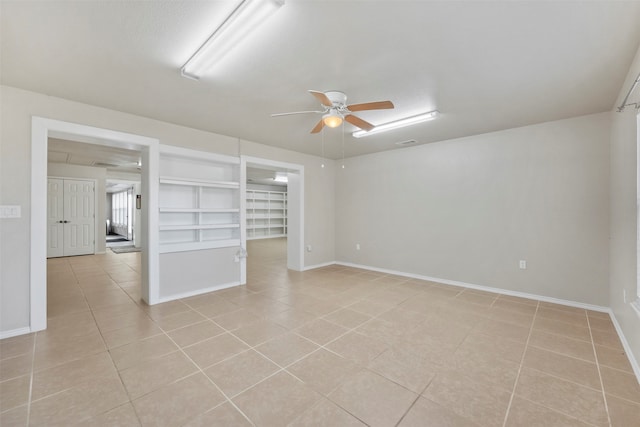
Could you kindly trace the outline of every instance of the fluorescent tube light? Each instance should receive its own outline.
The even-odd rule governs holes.
[[[416,124],[435,119],[440,115],[437,109],[429,112],[417,115],[386,123],[376,126],[371,131],[360,130],[353,132],[351,136],[358,138],[399,128]]]
[[[288,183],[288,177],[287,173],[283,172],[276,172],[276,174],[274,178],[272,179],[276,182]]]
[[[234,47],[244,38],[284,4],[284,0],[243,0],[225,20],[211,35],[205,42],[188,60],[181,69],[182,76],[198,80],[205,72]]]

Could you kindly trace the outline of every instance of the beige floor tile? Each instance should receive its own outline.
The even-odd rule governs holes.
[[[490,384],[497,386],[510,393],[513,389],[519,370],[520,364],[509,360],[503,359],[489,352],[475,351],[467,347],[462,347],[455,351],[453,356],[446,365],[446,369],[454,371],[476,382]]]
[[[287,333],[266,342],[255,349],[283,368],[302,358],[319,348],[319,346],[302,337],[292,333]]]
[[[586,313],[583,309],[581,312],[577,313],[562,310],[558,310],[553,308],[539,307],[536,313],[536,317],[543,318],[548,320],[552,320],[560,322],[567,323],[585,328],[589,328],[589,324],[587,318]]]
[[[509,322],[505,322],[493,319],[487,319],[478,324],[473,330],[474,333],[480,333],[491,336],[495,336],[510,339],[516,341],[526,342],[529,335],[530,328]]]
[[[637,378],[631,373],[626,372],[602,366],[601,365],[600,370],[605,391],[607,394],[622,398],[636,403],[640,403],[640,385]]]
[[[487,316],[492,319],[499,321],[504,322],[515,324],[520,326],[528,328],[532,325],[534,318],[535,314],[508,310],[494,305],[487,312]]]
[[[184,351],[202,370],[214,364],[231,357],[248,349],[249,347],[229,333],[225,333],[184,348]]]
[[[148,360],[120,371],[120,376],[131,399],[135,399],[162,386],[185,377],[195,372],[197,368],[181,351],[176,352]]]
[[[362,300],[346,307],[352,310],[358,312],[371,316],[377,316],[393,308],[393,304],[367,300]]]
[[[460,349],[476,353],[486,354],[495,357],[514,362],[520,363],[524,354],[525,347],[525,343],[498,336],[492,336],[481,334],[472,333],[468,335],[460,346]]]
[[[245,417],[230,403],[223,403],[217,407],[197,417],[186,424],[185,427],[251,427],[252,425],[249,420]]]
[[[282,335],[288,332],[286,328],[277,324],[277,323],[265,320],[255,322],[245,325],[233,331],[233,335],[234,335],[246,343],[251,346],[256,346],[278,336]]]
[[[583,385],[597,390],[601,390],[600,378],[596,364],[553,352],[533,347],[529,347],[526,352],[523,362],[523,366],[535,369],[557,377]]]
[[[598,317],[588,316],[589,324],[592,329],[600,330],[604,332],[616,333],[615,327],[610,317],[606,313],[602,313],[608,317]]]
[[[329,314],[323,317],[323,319],[347,329],[352,329],[357,327],[365,322],[371,318],[371,316],[348,309],[344,308]]]
[[[120,347],[115,348],[110,350],[111,357],[116,367],[120,370],[122,370],[167,354],[174,352],[178,349],[172,341],[164,335],[158,335],[153,337],[134,342]]]
[[[25,354],[32,353],[34,349],[35,333],[33,333],[0,340],[0,360],[11,358]]]
[[[312,407],[307,410],[289,425],[289,427],[324,427],[329,426],[352,427],[364,427],[365,424],[327,399],[322,399]]]
[[[120,314],[115,316],[102,316],[100,317],[96,316],[96,322],[100,331],[104,334],[121,329],[129,327],[148,327],[155,326],[154,322],[141,310],[137,308],[133,309],[129,308]]]
[[[189,306],[178,300],[179,301],[171,301],[151,306],[146,305],[141,308],[154,320],[158,320],[164,317],[172,316],[173,315],[192,310]]]
[[[263,320],[263,317],[256,314],[245,308],[240,308],[240,309],[211,318],[214,322],[229,331],[237,329],[245,325]]]
[[[74,336],[56,335],[54,339],[50,337],[41,341],[36,337],[36,347],[34,357],[34,369],[39,370],[54,366],[84,357],[90,355],[105,351],[106,347],[101,335],[97,330],[91,334],[80,336]]]
[[[33,364],[33,354],[25,354],[17,356],[0,360],[0,381],[3,381],[22,376],[31,372]]]
[[[468,302],[484,306],[491,306],[495,301],[497,297],[497,294],[490,294],[478,293],[471,291],[465,291],[456,296],[456,300]]]
[[[387,344],[378,339],[355,332],[350,332],[329,344],[325,347],[343,357],[352,361],[363,367],[367,366],[377,357],[383,352],[389,348]]]
[[[602,392],[540,372],[536,370],[524,367],[521,371],[516,388],[516,396],[532,401],[538,404],[558,411],[570,417],[578,418],[582,421],[598,426],[607,424],[608,420]]]
[[[418,395],[396,384],[377,374],[367,370],[362,371],[350,377],[337,389],[329,395],[329,399],[370,426],[383,426],[394,425],[399,422],[402,417],[416,400]]]
[[[585,341],[573,339],[562,335],[553,334],[534,329],[531,334],[529,345],[573,357],[592,362],[595,362],[595,358],[592,343]]]
[[[293,331],[294,332],[314,342],[319,345],[324,345],[345,334],[349,330],[342,327],[322,319],[317,319]]]
[[[319,349],[303,359],[288,367],[287,371],[301,380],[307,385],[316,391],[324,395],[328,394],[338,387],[346,377],[359,371],[359,368],[352,362],[335,354],[323,349]]]
[[[9,410],[0,413],[0,426],[26,426],[28,422],[28,407],[29,406],[25,405]]]
[[[500,387],[487,383],[476,382],[465,376],[452,371],[440,371],[432,381],[423,393],[423,396],[453,411],[466,418],[472,419],[480,425],[495,426],[501,425],[505,417],[511,394]]]
[[[284,371],[269,378],[234,398],[233,401],[246,416],[257,426],[281,426],[286,425],[298,417],[309,407],[319,400],[321,396]]]
[[[316,316],[301,309],[291,308],[288,310],[267,316],[268,320],[272,321],[290,330],[295,329],[302,326],[307,323],[311,322],[317,318]]]
[[[155,321],[157,325],[165,331],[170,331],[187,326],[206,320],[204,316],[192,310],[186,311],[167,316],[160,317]]]
[[[183,347],[189,346],[205,340],[220,335],[226,331],[208,319],[202,322],[193,324],[179,329],[175,329],[167,334],[178,346]]]
[[[189,421],[198,417],[221,403],[226,399],[208,379],[203,373],[197,373],[191,376],[163,387],[138,399],[133,401],[134,408],[143,426],[171,426],[182,425]]]
[[[428,362],[417,353],[404,351],[397,348],[391,348],[374,359],[369,365],[369,369],[415,393],[421,393],[434,377],[437,371],[436,366]]]
[[[91,312],[82,312],[59,316],[51,319],[47,322],[47,329],[37,333],[37,343],[39,347],[48,342],[54,342],[59,338],[83,336],[98,333],[98,328]]]
[[[623,349],[622,344],[618,336],[615,332],[604,331],[596,329],[591,329],[591,333],[593,338],[593,342],[597,345],[605,346],[614,348],[619,349]]]
[[[138,341],[153,337],[162,334],[162,330],[152,321],[141,321],[141,322],[115,330],[102,333],[107,348],[111,349],[115,348]]]
[[[591,335],[588,327],[558,321],[553,319],[538,317],[536,317],[533,327],[535,329],[543,332],[565,336],[571,338],[591,342]]]
[[[606,398],[612,427],[621,427],[640,426],[640,404],[639,404],[615,397],[607,394]]]
[[[618,348],[614,348],[596,345],[595,347],[598,358],[598,362],[600,365],[628,372],[633,374],[633,369],[625,351]]]
[[[102,427],[113,427],[115,426],[130,427],[140,426],[140,423],[133,407],[131,403],[127,403],[102,414],[94,416],[90,418],[81,420],[74,424],[81,426]]]
[[[85,383],[90,383],[99,378],[110,378],[118,375],[107,352],[103,352],[90,356],[50,368],[34,372],[33,376],[32,393],[32,399],[35,400],[57,393],[69,388]]]
[[[414,404],[398,425],[400,427],[422,427],[426,426],[443,427],[479,427],[472,420],[462,417],[453,411],[421,396]]]
[[[31,377],[29,374],[6,381],[0,382],[0,412],[2,412],[27,404],[29,400],[29,393],[31,381]]]
[[[43,425],[52,426],[67,426],[78,420],[100,414],[122,405],[127,402],[128,398],[120,380],[117,376],[107,378],[97,378],[74,387],[65,389],[58,393],[33,402],[30,411],[30,424],[37,426]]]
[[[253,350],[248,350],[222,362],[213,365],[204,371],[207,376],[229,397],[233,397],[278,371],[279,367]]]
[[[505,427],[549,427],[553,426],[564,427],[589,427],[589,425],[575,418],[571,418],[561,413],[518,397],[515,397],[511,405]]]

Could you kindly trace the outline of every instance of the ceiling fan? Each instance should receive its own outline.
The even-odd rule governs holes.
[[[347,105],[346,102],[347,97],[345,93],[338,91],[330,91],[324,92],[309,90],[309,93],[313,96],[320,102],[324,109],[320,111],[302,111],[272,114],[271,116],[275,117],[298,114],[317,113],[323,115],[321,119],[311,131],[312,134],[320,132],[325,125],[333,128],[342,124],[343,120],[357,127],[366,131],[372,130],[375,126],[356,116],[350,113],[359,111],[385,109],[393,109],[395,105],[390,101],[381,101],[364,103]]]

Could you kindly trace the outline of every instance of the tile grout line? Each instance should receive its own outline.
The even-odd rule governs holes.
[[[603,400],[604,405],[608,423],[609,427],[613,426],[612,425],[611,418],[608,405],[604,384],[600,367],[600,363],[598,357],[596,348],[592,332],[590,325],[589,317],[587,314],[587,323],[589,327],[589,332],[591,339],[592,348],[594,355],[600,383]]]
[[[32,351],[31,371],[30,374],[29,388],[27,404],[27,415],[26,424],[28,427],[30,423],[31,409],[33,389],[34,378],[35,356],[36,342],[38,334],[37,331],[34,335]]]
[[[513,401],[515,396],[515,392],[517,388],[519,379],[523,365],[529,343],[533,330],[539,307],[539,301],[538,301],[531,324],[529,328],[529,331],[522,356],[519,365],[517,374],[514,383],[510,398],[505,414],[502,426],[506,427],[507,422]]]

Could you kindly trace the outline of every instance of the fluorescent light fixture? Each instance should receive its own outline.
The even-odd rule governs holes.
[[[220,59],[240,42],[244,38],[284,4],[284,0],[243,0],[225,20],[211,35],[205,42],[188,60],[181,69],[182,76],[197,80]]]
[[[276,172],[276,174],[274,178],[273,179],[275,182],[279,182],[288,183],[288,178],[287,173],[281,172]]]
[[[358,138],[399,128],[416,124],[435,119],[440,115],[437,109],[429,112],[417,115],[386,123],[376,126],[371,131],[360,130],[353,132],[351,136]]]

